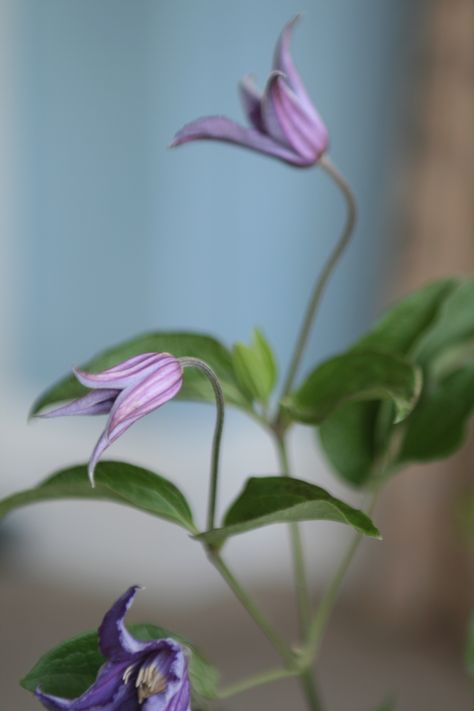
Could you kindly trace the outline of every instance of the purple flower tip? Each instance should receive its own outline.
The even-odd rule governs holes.
[[[78,369],[74,371],[76,377],[82,384],[90,389],[89,393],[47,413],[43,417],[53,417],[65,415],[86,415],[109,414],[107,424],[96,445],[90,458],[88,470],[91,483],[94,487],[94,471],[97,463],[105,450],[136,421],[164,404],[178,393],[182,385],[183,377],[183,370],[179,360],[170,353],[144,353],[126,360],[98,373],[88,373]]]
[[[172,638],[166,638],[144,642],[133,637],[125,627],[124,616],[132,603],[139,586],[133,586],[120,597],[106,614],[99,628],[99,637],[100,649],[106,660],[92,686],[76,699],[65,699],[42,692],[40,688],[36,689],[35,695],[47,709],[67,711],[191,711],[190,700],[190,685],[187,660],[184,648]]]
[[[222,141],[236,144],[277,158],[297,167],[307,167],[315,164],[326,150],[329,142],[327,129],[309,96],[291,57],[290,48],[291,34],[299,15],[289,21],[283,30],[275,48],[273,68],[263,93],[259,92],[254,83],[248,76],[240,82],[240,91],[243,107],[251,128],[244,127],[223,116],[207,116],[186,124],[175,136],[170,147],[175,147],[191,141],[205,139]]]

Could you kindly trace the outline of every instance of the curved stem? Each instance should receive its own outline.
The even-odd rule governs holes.
[[[198,369],[206,375],[213,389],[216,402],[216,419],[212,446],[210,484],[209,491],[207,522],[207,530],[214,529],[216,508],[219,470],[219,460],[225,410],[225,403],[222,389],[218,377],[210,366],[202,360],[192,357],[180,358],[180,362],[183,367],[193,367]]]
[[[355,198],[348,183],[326,155],[320,159],[319,164],[334,181],[345,197],[347,204],[347,216],[345,225],[340,238],[327,261],[314,286],[295,347],[283,389],[282,397],[288,394],[293,386],[296,375],[309,335],[311,328],[327,282],[350,240],[356,220],[357,210]]]
[[[295,656],[288,645],[278,634],[271,625],[246,591],[245,591],[219,555],[215,550],[208,548],[209,557],[211,561],[255,622],[262,631],[286,664],[291,668],[294,664]]]

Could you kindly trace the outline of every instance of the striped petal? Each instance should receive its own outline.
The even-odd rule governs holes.
[[[284,76],[279,72],[273,72],[268,80],[262,103],[262,114],[267,132],[276,140],[285,144],[299,156],[301,165],[312,165],[318,160],[328,145],[328,135],[323,122],[317,124],[305,111],[297,97],[288,85]]]
[[[167,353],[144,353],[128,359],[110,368],[98,373],[88,373],[79,369],[74,370],[77,379],[85,386],[92,389],[108,387],[122,389],[130,386],[142,379],[159,367],[161,363],[171,356]]]
[[[281,72],[286,76],[288,84],[299,100],[302,107],[313,120],[321,120],[307,92],[303,82],[293,62],[290,51],[291,37],[293,29],[300,16],[298,14],[290,20],[284,28],[277,43],[274,54],[273,67],[277,72]]]
[[[294,165],[301,165],[301,158],[288,147],[280,144],[272,138],[261,133],[255,129],[243,127],[227,118],[222,116],[210,116],[198,119],[184,126],[174,137],[171,147],[176,147],[194,140],[217,140],[232,143],[268,155],[275,157]]]
[[[64,416],[93,415],[106,414],[110,412],[115,400],[120,392],[118,389],[100,388],[88,393],[84,396],[52,410],[48,412],[37,415],[37,417],[46,418]]]
[[[257,88],[253,79],[249,74],[241,80],[239,84],[240,95],[243,108],[249,122],[255,129],[261,133],[265,132],[261,109],[262,94]]]

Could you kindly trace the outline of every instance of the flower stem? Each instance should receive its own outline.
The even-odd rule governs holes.
[[[306,698],[308,704],[308,708],[312,711],[320,711],[321,706],[317,692],[315,682],[312,674],[311,669],[308,669],[300,675],[301,685]]]
[[[356,220],[357,210],[355,198],[348,183],[326,155],[320,159],[319,164],[334,181],[345,197],[348,207],[346,222],[340,238],[329,257],[322,271],[316,281],[306,311],[287,374],[283,389],[282,397],[288,394],[292,388],[303,353],[327,282],[350,240]]]
[[[194,357],[186,357],[179,360],[183,367],[193,367],[198,369],[206,375],[213,389],[216,402],[216,419],[213,439],[211,459],[211,468],[208,505],[207,524],[207,530],[214,529],[217,499],[219,468],[219,461],[225,410],[225,404],[223,392],[218,378],[214,371],[206,362]]]
[[[307,643],[312,612],[304,555],[299,524],[290,522],[290,536],[293,555],[294,573],[298,604],[298,614],[301,640]],[[315,681],[311,669],[305,668],[299,675],[301,685],[310,711],[320,711],[321,707]],[[288,455],[284,435],[275,429],[275,438],[283,476],[291,476]]]
[[[289,646],[279,635],[254,602],[250,596],[243,588],[224,562],[218,552],[209,547],[207,548],[210,560],[226,582],[257,625],[262,631],[286,664],[291,668],[294,666],[295,656]]]
[[[289,523],[291,545],[293,554],[294,573],[298,603],[298,611],[300,631],[301,638],[305,641],[311,618],[311,603],[302,543],[300,529],[297,523]],[[290,472],[288,456],[285,440],[283,436],[277,434],[275,438],[283,476],[291,476]]]
[[[218,695],[220,699],[225,699],[251,689],[255,687],[283,679],[296,676],[300,673],[295,669],[279,668],[277,669],[271,670],[251,676],[221,690]]]
[[[348,548],[337,569],[333,578],[324,594],[309,628],[308,636],[307,659],[313,661],[318,652],[328,622],[335,605],[343,580],[364,536],[362,533],[357,533],[353,538]],[[378,491],[373,494],[367,513],[371,514],[376,504]]]

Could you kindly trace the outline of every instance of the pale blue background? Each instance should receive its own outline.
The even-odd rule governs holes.
[[[378,0],[287,1],[147,0],[15,0],[20,96],[18,119],[22,129],[21,184],[22,231],[17,237],[23,247],[26,291],[21,300],[18,367],[22,376],[44,386],[75,364],[101,348],[150,328],[196,329],[215,333],[227,342],[248,337],[254,324],[262,326],[278,352],[280,361],[286,363],[313,277],[342,226],[342,200],[334,187],[319,170],[300,171],[251,153],[223,145],[200,143],[172,151],[166,147],[181,124],[206,113],[222,113],[243,121],[237,93],[237,79],[252,71],[262,84],[270,67],[274,43],[283,24],[299,9],[305,13],[292,42],[295,60],[331,132],[331,155],[352,183],[359,199],[361,216],[355,240],[328,292],[308,358],[329,354],[344,346],[367,325],[379,303],[379,295],[391,263],[388,241],[390,230],[383,209],[393,157],[400,135],[397,122],[404,57],[412,21],[412,4],[406,1]]]

